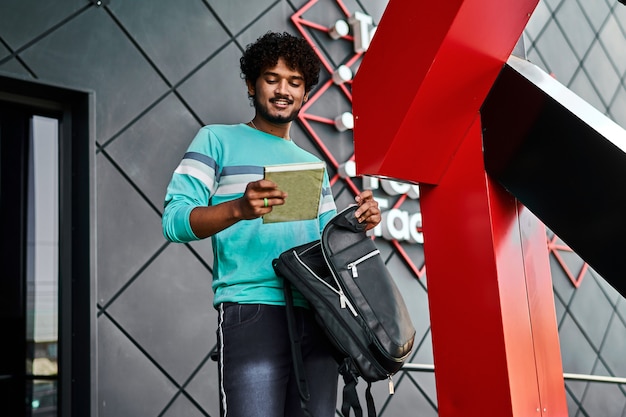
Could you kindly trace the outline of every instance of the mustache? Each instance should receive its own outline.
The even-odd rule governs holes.
[[[283,100],[288,102],[288,104],[293,104],[294,102],[294,100],[286,96],[278,95],[269,100],[273,103],[278,100]]]

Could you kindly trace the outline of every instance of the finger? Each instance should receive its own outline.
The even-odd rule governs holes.
[[[367,201],[363,202],[361,206],[355,211],[355,216],[360,219],[361,218],[366,218],[370,216],[381,212],[378,207],[378,202],[372,199],[368,199]]]
[[[260,180],[248,183],[246,187],[246,191],[254,194],[258,194],[266,192],[270,192],[277,189],[277,185],[271,181],[262,179]]]
[[[381,214],[377,207],[369,210],[359,217],[358,219],[360,223],[367,223],[366,231],[374,227],[379,224],[382,218]]]
[[[277,189],[277,186],[278,187],[276,183],[272,181],[264,179],[262,179],[255,182],[256,186],[257,189],[262,190],[270,190]]]
[[[259,198],[258,201],[259,201],[258,206],[264,209],[266,208],[270,208],[271,210],[271,207],[276,206],[282,205],[285,203],[285,199],[281,197],[271,197],[267,197]]]
[[[370,215],[371,215],[367,209],[365,210],[361,210],[361,207],[359,210],[355,212],[355,216],[360,224],[366,221]]]
[[[281,206],[285,204],[285,200],[281,195],[272,197],[271,196],[263,198],[263,203],[265,207]],[[265,199],[267,199],[267,205],[265,205]]]
[[[367,201],[373,199],[373,194],[371,190],[364,190],[359,194],[355,197],[355,201],[360,205],[361,205]]]
[[[372,229],[377,226],[380,222],[381,220],[381,216],[379,215],[372,215],[374,216],[370,216],[367,220],[365,229],[366,231]]]
[[[268,198],[268,205],[269,207],[274,206],[284,205],[285,203],[285,199],[281,197],[274,197],[272,198]]]

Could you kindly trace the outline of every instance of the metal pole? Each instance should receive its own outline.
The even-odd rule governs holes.
[[[563,376],[565,380],[573,380],[593,382],[597,382],[619,384],[626,384],[626,378],[620,377],[603,376],[580,374],[568,373],[564,373]],[[434,372],[434,365],[428,364],[422,364],[408,363],[403,365],[402,370],[405,371],[430,372]]]

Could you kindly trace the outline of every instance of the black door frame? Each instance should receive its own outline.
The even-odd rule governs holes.
[[[84,417],[97,415],[96,386],[96,313],[95,285],[96,281],[95,256],[96,241],[95,230],[95,150],[94,93],[39,82],[29,79],[16,78],[0,74],[0,101],[18,109],[26,109],[41,115],[51,115],[59,120],[59,286],[59,344],[58,415],[62,417]]]
[[[24,408],[24,391],[26,384],[24,372],[26,356],[26,288],[25,284],[26,216],[26,172],[28,149],[28,141],[22,139],[28,136],[28,121],[21,106],[9,106],[0,100],[0,231],[0,287],[0,330],[3,340],[0,361],[0,398],[4,408],[14,414]]]

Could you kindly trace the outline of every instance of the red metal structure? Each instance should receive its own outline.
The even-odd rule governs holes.
[[[436,2],[391,0],[353,83],[355,155],[359,174],[384,176],[420,183],[423,226],[439,412],[442,417],[568,416],[544,226],[513,196],[487,174],[483,157],[481,106],[510,55],[538,1],[534,0],[455,0]]]

